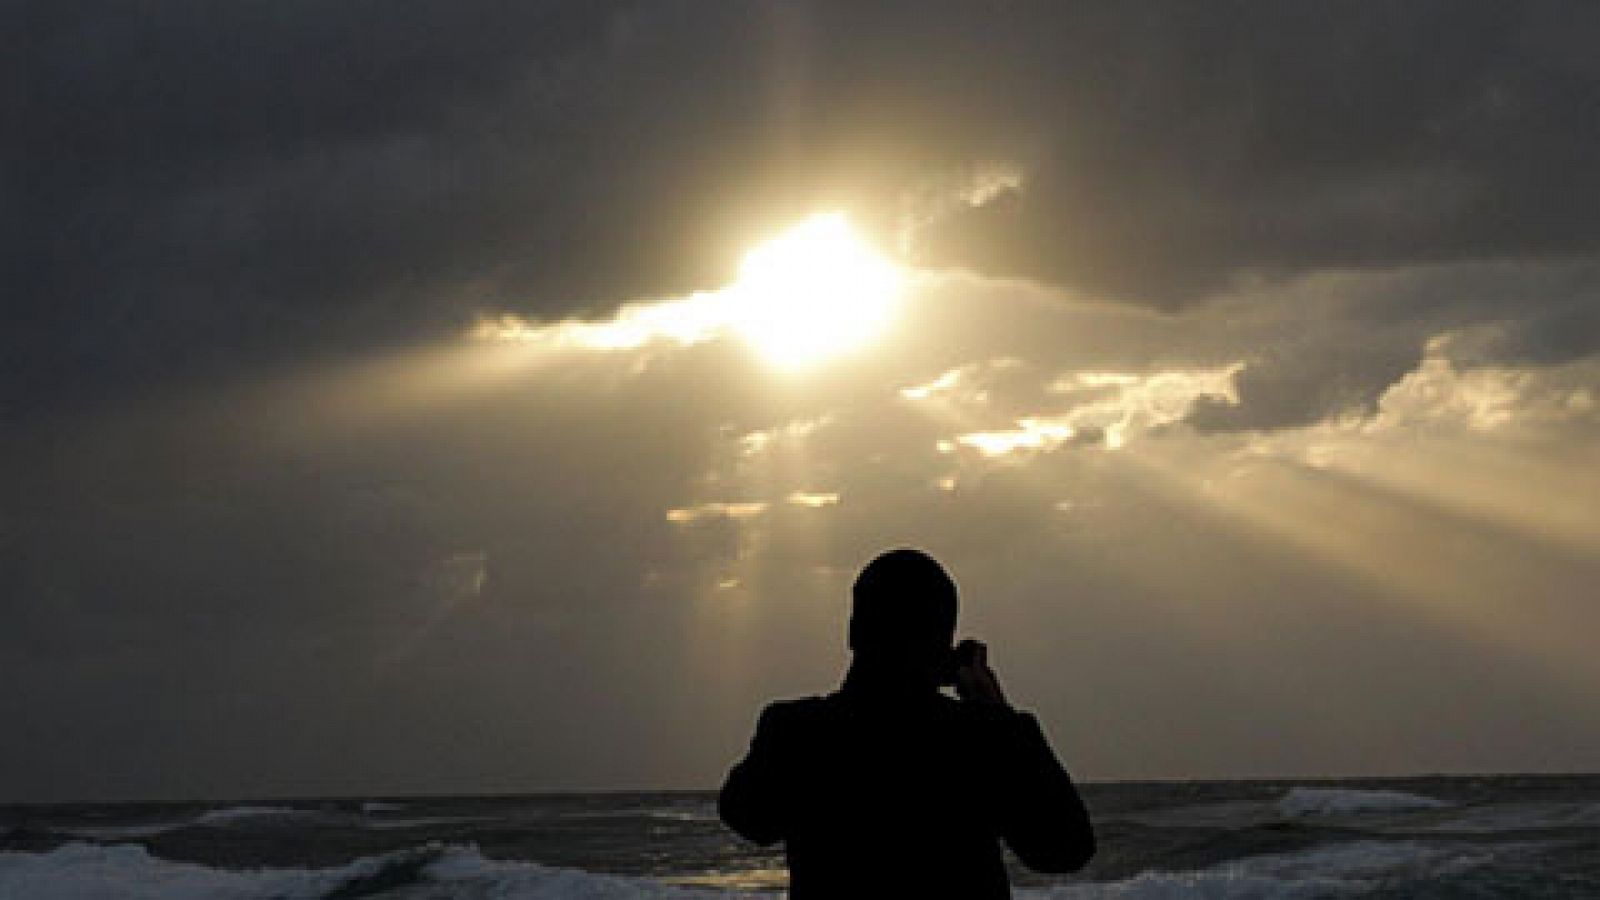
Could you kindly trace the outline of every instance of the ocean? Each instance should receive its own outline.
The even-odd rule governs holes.
[[[0,807],[0,898],[22,900],[122,898],[309,900],[313,898],[715,898],[783,896],[785,876],[781,854],[749,846],[719,825],[710,792],[672,792],[473,797],[329,798],[210,804],[33,805]],[[1600,776],[1499,776],[1367,780],[1111,783],[1080,786],[1096,821],[1101,850],[1090,868],[1075,876],[1038,876],[1013,867],[1013,888],[1019,898],[1600,898]],[[886,858],[885,867],[912,864]]]

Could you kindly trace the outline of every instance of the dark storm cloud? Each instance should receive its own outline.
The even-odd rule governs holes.
[[[1033,109],[1038,150],[1029,185],[951,224],[950,253],[989,248],[1022,272],[1174,304],[1222,284],[1241,271],[1293,272],[1322,267],[1380,266],[1406,262],[1586,252],[1593,249],[1600,219],[1572,190],[1592,191],[1594,139],[1600,124],[1595,67],[1550,46],[1560,25],[1594,34],[1594,16],[1567,17],[1570,8],[1503,4],[1410,3],[1348,8],[1292,3],[1175,7],[1064,28],[1072,44],[1051,70],[1060,89]]]
[[[982,163],[1014,165],[1024,181],[975,207],[958,206],[919,232],[919,259],[1047,280],[1140,303],[1180,305],[1246,272],[1289,274],[1318,268],[1590,253],[1600,229],[1594,205],[1600,127],[1595,14],[1576,4],[1422,2],[1343,8],[1311,3],[979,4],[307,4],[28,8],[8,47],[16,77],[12,158],[17,193],[5,349],[8,404],[38,405],[123,382],[229,371],[439,333],[490,307],[548,316],[719,283],[750,233],[830,203],[891,229],[910,193]]]
[[[473,246],[494,238],[494,221],[513,218],[490,190],[510,177],[480,122],[487,97],[504,94],[512,83],[544,81],[597,30],[580,9],[550,11],[515,5],[480,17],[421,7],[405,17],[380,4],[272,6],[178,4],[133,8],[30,9],[29,27],[10,33],[25,76],[20,134],[22,255],[7,350],[20,369],[18,391],[51,389],[50,379],[84,380],[91,391],[129,370],[146,376],[244,364],[236,356],[295,348],[312,352],[360,333],[382,340],[406,335],[428,318],[428,291],[487,262]]]
[[[1394,268],[1378,272],[1318,274],[1268,287],[1245,301],[1236,297],[1210,311],[1231,324],[1223,328],[1247,364],[1237,377],[1238,403],[1203,402],[1190,421],[1200,428],[1221,430],[1281,428],[1304,425],[1343,414],[1370,412],[1381,393],[1421,360],[1428,341],[1439,334],[1466,330],[1471,338],[1452,342],[1451,357],[1465,365],[1557,365],[1600,352],[1600,269],[1591,261],[1562,262],[1481,262]]]

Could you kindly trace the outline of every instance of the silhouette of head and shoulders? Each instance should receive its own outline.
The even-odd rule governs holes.
[[[957,584],[932,556],[902,547],[875,557],[854,580],[848,634],[852,659],[840,686],[829,694],[771,703],[762,711],[748,755],[731,770],[718,801],[722,818],[737,832],[763,845],[783,839],[791,868],[791,897],[903,896],[989,898],[1009,895],[999,841],[1006,840],[1031,867],[1052,871],[1073,871],[1093,852],[1092,834],[1080,801],[1032,716],[1008,706],[979,643],[963,642],[964,655],[953,646],[958,609]],[[960,700],[940,691],[946,684],[955,686]]]
[[[832,693],[773,704],[796,714],[820,714],[828,707],[870,711],[880,717],[961,715],[963,705],[941,691],[941,687],[952,685],[955,659],[953,645],[958,613],[958,587],[939,562],[923,551],[903,546],[876,556],[859,573],[852,586],[847,642],[853,656],[840,685]]]

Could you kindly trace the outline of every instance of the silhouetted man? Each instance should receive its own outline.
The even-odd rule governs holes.
[[[854,584],[848,643],[855,656],[840,688],[830,695],[770,704],[762,713],[747,756],[732,769],[718,799],[721,818],[736,832],[763,846],[785,840],[793,898],[896,897],[1002,898],[1010,896],[999,843],[1003,839],[1027,867],[1044,872],[1075,872],[1092,857],[1096,845],[1088,816],[1068,775],[1056,759],[1033,716],[1009,707],[980,643],[968,640],[952,650],[957,608],[956,586],[935,560],[917,550],[899,549],[880,555],[865,567]],[[960,701],[940,693],[939,685],[953,683]]]

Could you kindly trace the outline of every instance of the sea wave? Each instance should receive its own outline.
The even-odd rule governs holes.
[[[242,822],[255,822],[268,819],[275,820],[315,817],[321,814],[316,811],[277,806],[235,806],[210,810],[195,817],[189,824],[214,827],[230,826]]]
[[[0,852],[0,896],[55,900],[321,900],[357,897],[402,897],[412,900],[544,900],[559,898],[582,900],[725,900],[775,898],[782,894],[718,890],[485,857],[475,846],[428,844],[320,870],[291,868],[228,870],[158,858],[141,846],[72,843],[44,853]],[[1205,897],[1221,900],[1295,900],[1360,893],[1381,882],[1439,877],[1487,862],[1487,852],[1461,845],[1356,841],[1294,853],[1253,857],[1193,872],[1147,873],[1119,881],[1018,890],[1021,900],[1092,900],[1099,897],[1132,900]]]
[[[119,841],[154,837],[187,826],[189,820],[180,820],[112,825],[95,825],[59,826],[49,829],[61,834],[103,841]]]
[[[343,866],[319,869],[288,868],[228,870],[158,858],[139,845],[100,845],[73,842],[44,853],[0,852],[0,896],[48,900],[327,900],[334,898],[402,896],[412,900],[555,900],[612,900],[656,898],[683,900],[751,898],[775,896],[682,888],[647,879],[606,875],[527,862],[495,860],[484,857],[476,847],[435,844],[359,859]]]
[[[1586,829],[1600,827],[1600,804],[1575,804],[1525,803],[1521,804],[1504,804],[1464,809],[1450,819],[1423,827],[1417,830],[1436,832],[1489,833],[1567,829]]]
[[[186,827],[224,828],[320,818],[327,815],[319,811],[275,806],[235,806],[212,809],[186,818],[110,825],[82,825],[64,826],[54,829],[61,833],[103,841],[127,840],[154,837]]]
[[[142,845],[69,843],[46,853],[0,852],[0,896],[48,900],[221,900],[305,900],[328,897],[336,891],[408,865],[419,868],[432,858],[413,850],[356,860],[346,866],[324,869],[283,868],[234,871],[163,859],[150,854]]]
[[[1291,853],[1250,857],[1191,872],[1149,872],[1116,882],[1076,884],[1017,892],[1018,900],[1095,900],[1112,897],[1121,900],[1192,900],[1197,897],[1218,900],[1302,900],[1363,894],[1380,884],[1423,883],[1476,868],[1492,860],[1483,848],[1415,842],[1352,841]]]
[[[1295,787],[1287,791],[1276,804],[1280,813],[1289,817],[1435,809],[1446,808],[1449,804],[1434,798],[1401,791]]]

